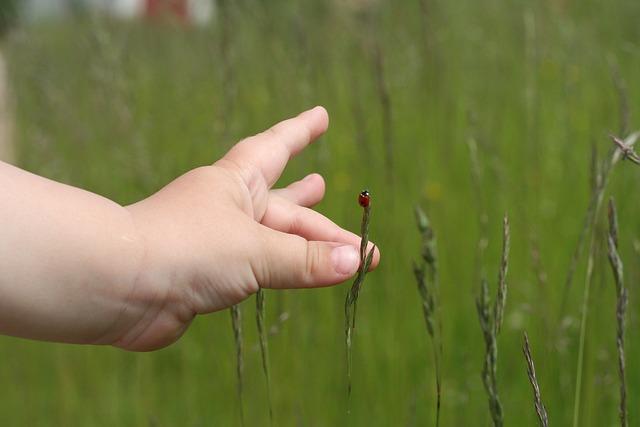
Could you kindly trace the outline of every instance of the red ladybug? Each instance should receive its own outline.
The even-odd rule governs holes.
[[[359,194],[358,199],[359,205],[364,208],[369,207],[370,203],[370,194],[368,190],[364,190]]]

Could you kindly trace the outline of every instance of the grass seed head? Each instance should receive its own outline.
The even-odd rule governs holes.
[[[548,418],[545,406],[542,401],[540,389],[537,378],[533,359],[527,334],[528,333],[524,332],[523,345],[523,352],[527,365],[527,372],[529,380],[532,386],[534,397],[534,404],[537,416],[541,427],[548,427]]]
[[[367,248],[369,240],[369,224],[371,216],[371,195],[368,190],[363,190],[358,197],[358,203],[363,209],[363,213],[361,225],[360,264],[360,266],[353,283],[345,299],[345,338],[347,361],[348,398],[350,401],[352,386],[351,382],[352,360],[352,343],[353,331],[355,328],[357,305],[358,297],[368,271],[371,265],[375,251],[375,244],[367,253]]]

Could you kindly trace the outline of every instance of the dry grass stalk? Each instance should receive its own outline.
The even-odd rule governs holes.
[[[244,426],[243,392],[244,374],[244,357],[242,337],[242,319],[240,307],[235,305],[230,308],[231,319],[235,345],[236,351],[236,363],[237,385],[237,390],[240,408],[240,414],[241,426]]]
[[[536,375],[534,363],[530,348],[528,337],[526,332],[524,332],[523,352],[526,360],[528,377],[533,389],[535,408],[541,427],[548,427],[548,418],[546,409],[541,399],[540,389]]]
[[[562,307],[562,313],[568,299],[568,291],[579,259],[582,252],[582,248],[585,237],[590,234],[589,254],[587,261],[587,269],[583,294],[578,353],[574,401],[573,427],[579,427],[580,401],[582,379],[587,317],[591,283],[592,283],[596,248],[595,237],[595,227],[610,173],[613,167],[623,158],[624,154],[617,145],[612,150],[608,163],[604,162],[599,170],[600,177],[596,179],[597,186],[592,193],[591,199],[579,241],[573,256],[565,285]],[[640,136],[640,132],[636,131],[621,141],[624,147],[631,149]]]
[[[485,344],[485,356],[482,374],[483,383],[488,396],[490,413],[495,427],[503,427],[503,413],[497,387],[497,359],[498,355],[497,338],[501,329],[504,316],[504,311],[506,303],[507,287],[506,279],[508,267],[508,261],[510,246],[510,230],[508,218],[505,214],[503,222],[503,247],[498,282],[498,288],[496,298],[491,308],[488,285],[486,280],[482,278],[480,293],[476,300],[476,305]]]
[[[619,412],[620,424],[622,427],[626,427],[628,423],[626,397],[626,391],[625,352],[624,348],[625,342],[625,322],[627,302],[627,290],[624,284],[623,264],[618,252],[618,226],[617,215],[614,200],[610,198],[608,211],[609,221],[608,248],[608,255],[614,278],[616,289],[617,299],[616,310],[617,330],[616,339],[618,358],[618,371],[620,382],[619,392],[620,396]]]
[[[506,303],[507,288],[506,277],[508,270],[508,260],[510,249],[510,227],[508,218],[505,214],[503,221],[503,247],[500,267],[499,271],[497,297],[494,306],[495,335],[497,336],[499,333],[503,324],[504,310]]]
[[[371,206],[368,202],[363,208],[363,215],[361,225],[360,265],[355,279],[345,299],[345,335],[347,363],[348,398],[350,399],[352,388],[351,378],[352,366],[352,337],[356,324],[356,310],[358,297],[366,275],[372,262],[375,246],[367,253],[368,240],[369,236],[369,225],[371,213]]]
[[[561,315],[564,313],[568,299],[569,290],[570,290],[578,263],[582,255],[586,239],[590,231],[593,232],[603,200],[611,169],[624,157],[624,153],[617,145],[610,151],[609,160],[603,163],[600,168],[600,178],[596,181],[597,184],[592,193],[578,241],[575,249],[573,253],[565,282],[561,307]],[[640,137],[640,131],[636,131],[620,141],[626,150],[633,150],[634,145]]]
[[[579,427],[580,403],[580,399],[582,387],[582,380],[584,357],[584,352],[586,336],[586,326],[588,314],[588,304],[590,296],[590,290],[593,279],[594,269],[594,261],[596,250],[595,237],[595,233],[592,233],[590,241],[589,253],[587,261],[587,267],[581,312],[580,331],[579,339],[578,356],[576,372],[576,379],[574,397],[573,427]]]
[[[265,376],[267,392],[267,399],[271,426],[273,424],[273,410],[271,396],[269,361],[267,330],[265,320],[265,298],[263,289],[261,287],[256,294],[256,322],[258,331],[260,346],[263,372]]]
[[[441,370],[440,361],[442,357],[441,325],[438,313],[438,276],[436,250],[437,244],[434,231],[426,215],[418,205],[415,210],[417,225],[422,237],[421,262],[414,262],[413,268],[422,302],[423,313],[426,325],[427,331],[431,338],[432,347],[436,376],[436,426],[439,426],[441,402]]]
[[[622,154],[622,159],[627,159],[636,164],[636,165],[640,165],[640,157],[634,150],[632,145],[628,145],[623,141],[616,137],[617,136],[610,135],[611,139],[618,149]]]

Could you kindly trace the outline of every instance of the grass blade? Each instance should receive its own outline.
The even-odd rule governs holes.
[[[503,221],[503,245],[501,261],[498,279],[498,288],[493,307],[490,306],[489,290],[487,281],[482,278],[480,293],[476,300],[476,306],[485,344],[485,357],[481,376],[488,398],[490,414],[495,427],[502,427],[504,423],[503,418],[503,412],[497,387],[497,361],[498,355],[497,338],[500,332],[506,304],[507,286],[506,279],[507,275],[510,244],[510,231],[508,218],[505,214]]]
[[[256,322],[258,331],[263,371],[265,376],[267,392],[267,397],[270,420],[270,424],[273,425],[273,409],[270,389],[271,389],[270,383],[269,356],[268,350],[267,331],[265,320],[265,297],[263,288],[260,288],[256,294]]]
[[[611,169],[625,156],[625,150],[633,152],[633,147],[640,137],[640,130],[629,135],[623,140],[616,138],[614,140],[615,145],[610,152],[609,157],[609,161],[604,163],[600,171],[600,177],[597,181],[598,185],[593,189],[578,241],[572,255],[567,275],[565,282],[560,311],[561,318],[565,311],[568,300],[569,293],[578,264],[583,252],[585,242],[588,235],[593,233],[603,199]],[[618,140],[622,146],[615,141]]]
[[[244,419],[243,391],[244,375],[244,361],[242,335],[242,319],[240,307],[235,305],[230,308],[231,319],[235,345],[236,351],[236,363],[237,385],[237,391],[240,408],[240,416],[241,426],[245,426]]]
[[[494,307],[494,315],[496,335],[498,335],[502,326],[506,302],[507,290],[506,278],[508,270],[508,263],[510,248],[510,224],[507,216],[505,215],[503,219],[503,244],[501,262],[499,271],[497,295]]]
[[[541,394],[539,385],[537,380],[533,358],[531,354],[530,346],[527,334],[528,333],[524,332],[523,351],[527,365],[527,371],[528,377],[533,389],[534,397],[534,402],[535,408],[541,427],[548,427],[548,418],[546,409],[541,399]]]
[[[422,303],[423,315],[425,320],[426,328],[431,340],[436,376],[436,418],[435,425],[438,427],[440,423],[441,393],[441,371],[440,362],[442,355],[441,324],[439,316],[437,314],[437,302],[438,282],[436,250],[437,246],[435,234],[426,215],[419,206],[416,206],[415,213],[417,225],[422,237],[421,262],[419,263],[414,262],[413,269]],[[436,322],[438,326],[436,329]]]
[[[366,249],[368,245],[369,229],[369,225],[371,213],[371,207],[369,201],[369,194],[365,190],[361,195],[367,194],[366,204],[360,203],[363,208],[363,215],[361,223],[360,265],[353,283],[345,299],[345,334],[347,373],[348,413],[350,412],[350,400],[352,389],[352,384],[351,380],[352,374],[352,344],[353,332],[355,328],[357,302],[361,288],[364,282],[365,277],[372,262],[375,251],[375,244],[367,254]]]
[[[627,404],[627,396],[625,360],[625,324],[627,300],[627,291],[624,283],[623,264],[618,252],[618,225],[616,207],[613,199],[610,199],[608,212],[609,222],[608,247],[608,256],[613,273],[617,296],[616,313],[617,326],[616,341],[618,360],[618,373],[620,382],[619,391],[620,396],[619,411],[620,425],[623,427],[628,427]]]
[[[616,137],[611,134],[611,138],[613,142],[617,147],[617,148],[622,155],[622,159],[627,159],[636,164],[636,165],[640,165],[640,157],[633,149],[632,145],[628,145],[623,141]]]

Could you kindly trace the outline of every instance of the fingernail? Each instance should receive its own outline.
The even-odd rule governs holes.
[[[306,176],[303,180],[304,181],[308,181],[313,180],[313,179],[315,175],[316,174],[310,174]]]
[[[336,272],[342,275],[347,275],[354,274],[357,270],[359,266],[359,255],[357,249],[352,246],[342,246],[333,249],[331,253],[331,260]]]

